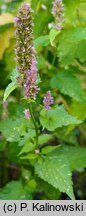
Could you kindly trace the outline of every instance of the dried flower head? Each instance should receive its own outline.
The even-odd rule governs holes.
[[[54,100],[53,102],[53,97],[51,96],[51,92],[49,91],[48,90],[45,96],[43,102],[44,106],[48,111],[50,109],[50,105],[53,104]]]
[[[62,29],[63,18],[64,14],[63,11],[64,13],[64,6],[62,2],[62,0],[54,0],[53,3],[52,13],[55,19],[55,24],[53,26],[55,29],[60,30]]]
[[[23,3],[19,10],[19,12],[17,16],[16,16],[14,20],[16,29],[16,31],[15,33],[17,41],[15,50],[16,54],[16,58],[18,75],[17,79],[18,83],[23,85],[24,87],[25,94],[25,98],[30,99],[35,99],[39,89],[37,86],[37,78],[36,59],[36,52],[34,48],[33,39],[33,18],[32,14],[33,12],[30,6],[30,4],[24,3]]]

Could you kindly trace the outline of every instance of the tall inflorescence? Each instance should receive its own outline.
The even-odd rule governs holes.
[[[53,3],[52,12],[53,16],[55,19],[55,24],[53,26],[55,29],[60,30],[62,29],[63,20],[64,12],[63,14],[64,10],[64,6],[62,2],[62,0],[54,0]]]
[[[30,4],[24,3],[23,3],[19,10],[19,11],[18,15],[14,19],[16,30],[15,34],[17,42],[16,43],[15,51],[16,55],[16,59],[18,75],[17,80],[20,85],[23,85],[24,89],[24,95],[26,99],[31,99],[35,100],[36,98],[37,92],[38,94],[39,89],[37,85],[37,78],[36,59],[36,52],[34,48],[33,39],[33,12],[30,6]]]
[[[46,95],[44,97],[43,104],[45,108],[45,109],[49,110],[50,109],[50,105],[54,103],[53,97],[51,95],[51,91],[47,91]]]

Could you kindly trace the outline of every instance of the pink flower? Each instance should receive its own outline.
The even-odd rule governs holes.
[[[25,117],[25,119],[30,119],[30,113],[29,109],[25,109],[24,111]]]
[[[30,69],[27,74],[24,86],[25,88],[25,98],[27,99],[31,99],[35,100],[36,98],[37,92],[38,94],[39,89],[37,85],[37,80],[36,82],[37,78],[37,73],[36,64],[36,60],[33,56],[32,63]]]
[[[55,22],[53,26],[55,29],[60,30],[62,29],[63,18],[64,14],[63,15],[64,8],[64,4],[63,6],[62,0],[54,0],[53,3],[52,13],[54,18],[55,18]]]
[[[26,3],[23,3],[20,9],[19,8],[19,12],[23,12],[21,11],[26,12],[30,9],[30,4]]]
[[[24,3],[23,3],[19,10],[18,16],[16,16],[14,20],[15,20],[16,34],[16,39],[17,39],[15,51],[16,57],[17,69],[18,73],[17,82],[24,87],[24,93],[26,100],[31,99],[35,100],[36,98],[37,92],[38,94],[39,89],[37,85],[37,78],[36,59],[36,52],[34,48],[33,37],[33,19],[32,12],[33,12],[30,6],[30,4]]]
[[[20,19],[20,17],[16,16],[14,19],[15,26],[19,23]]]
[[[53,102],[53,97],[51,96],[51,92],[49,91],[48,90],[45,96],[43,102],[44,106],[48,111],[50,109],[50,105],[53,104],[54,100]]]

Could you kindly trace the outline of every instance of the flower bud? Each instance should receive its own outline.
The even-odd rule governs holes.
[[[25,109],[24,111],[25,117],[25,119],[30,119],[30,113],[29,109]]]
[[[50,105],[54,103],[53,98],[51,95],[51,92],[49,91],[48,90],[44,98],[43,102],[45,109],[49,110],[50,109]]]
[[[60,30],[62,29],[63,18],[64,14],[63,15],[64,8],[64,4],[63,6],[62,0],[54,0],[53,3],[52,13],[54,18],[55,18],[55,24],[53,26],[55,29]]]

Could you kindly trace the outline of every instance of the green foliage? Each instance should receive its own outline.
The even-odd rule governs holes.
[[[55,132],[56,139],[57,137],[59,139],[61,143],[67,143],[71,145],[77,146],[78,145],[78,141],[76,135],[76,131],[74,130],[70,131],[72,132],[67,133],[67,128],[65,127],[61,128],[57,128],[57,130]]]
[[[8,142],[9,141],[11,142],[15,141],[15,137],[16,137],[16,141],[18,141],[20,136],[23,136],[26,132],[26,121],[23,119],[22,118],[18,119],[14,120],[16,119],[9,119],[11,118],[8,119],[1,122],[0,123],[0,130],[6,138]]]
[[[4,93],[4,102],[5,102],[12,91],[16,89],[18,85],[16,84],[18,83],[12,82],[11,82],[6,89]]]
[[[35,38],[34,45],[36,48],[40,45],[45,46],[46,46],[50,43],[49,38],[49,36],[47,35],[43,36],[41,36],[36,39]]]
[[[52,157],[55,156],[58,158],[59,157],[64,157],[62,158],[66,159],[66,163],[69,164],[70,168],[73,172],[75,170],[82,171],[86,166],[86,149],[79,147],[71,147],[70,145],[70,147],[63,145],[65,146],[60,146],[59,148],[55,149],[56,150],[52,152],[50,156]]]
[[[49,36],[51,45],[53,46],[54,45],[54,41],[56,37],[60,32],[54,29],[51,29]]]
[[[63,161],[63,157],[56,157],[56,155],[55,155],[52,157],[46,156],[46,157],[45,161],[40,160],[39,159],[37,164],[36,162],[35,169],[36,173],[40,176],[39,177],[46,181],[53,186],[58,189],[62,192],[66,192],[69,196],[71,199],[75,199],[74,198],[72,187],[72,183],[71,174],[69,167],[67,163],[64,158],[64,163]]]
[[[52,140],[52,135],[47,134],[43,134],[39,136],[39,138],[38,143],[41,144],[47,143],[51,138]]]
[[[38,161],[35,166],[35,170],[39,177],[46,181],[53,186],[58,189],[62,192],[66,192],[71,199],[75,199],[74,198],[72,187],[72,181],[71,177],[72,173],[71,171],[75,170],[82,171],[86,166],[86,152],[84,148],[76,147],[71,147],[62,146],[58,147],[50,153],[48,154],[44,160],[40,159]]]
[[[48,110],[43,109],[40,114],[40,121],[43,127],[44,128],[48,129],[50,131],[54,131],[56,128],[69,125],[74,125],[74,124],[76,125],[81,123],[81,121],[77,120],[77,118],[72,116],[68,114],[66,110],[65,110],[63,105],[61,106],[56,106],[56,107],[51,109],[47,111]]]
[[[81,46],[82,46],[84,40],[86,42],[86,28],[73,28],[75,29],[68,30],[64,30],[62,34],[61,35],[59,42],[58,51],[58,55],[60,63],[60,64],[64,66],[72,64],[74,61],[74,59],[78,57],[79,60],[84,59],[85,59],[85,52],[83,51]],[[79,53],[78,46],[80,50],[81,47],[81,51],[79,56],[78,52]],[[84,43],[84,45],[86,45],[86,43]],[[84,47],[84,48],[85,49],[86,47]]]
[[[83,90],[82,89],[80,84],[80,80],[70,71],[72,70],[68,70],[66,71],[62,71],[55,76],[51,79],[51,87],[53,88],[57,88],[57,90],[59,90],[62,94],[67,95],[80,102],[84,102],[85,101],[84,94]]]
[[[4,151],[4,150],[6,146],[6,141],[1,141],[0,144],[0,152]]]
[[[33,151],[35,149],[35,145],[34,144],[30,142],[26,142],[25,144],[24,142],[24,146],[19,154],[20,155],[24,153],[26,153],[30,151]]]
[[[38,187],[40,192],[44,192],[43,200],[44,199],[48,200],[48,199],[52,200],[56,200],[59,199],[60,194],[59,190],[58,190],[51,185],[46,182],[42,181],[44,180],[39,179],[38,183]],[[42,184],[42,188],[41,186]]]
[[[74,101],[71,103],[70,109],[70,113],[73,115],[78,117],[78,119],[80,119],[85,120],[86,118],[86,103],[81,103]],[[79,110],[78,108],[79,106]]]
[[[5,188],[4,186],[4,188],[0,190],[0,200],[22,200],[27,199],[31,200],[32,198],[32,194],[30,190],[29,191],[28,187],[23,187],[22,183],[18,181],[14,181],[12,182],[7,184]]]

